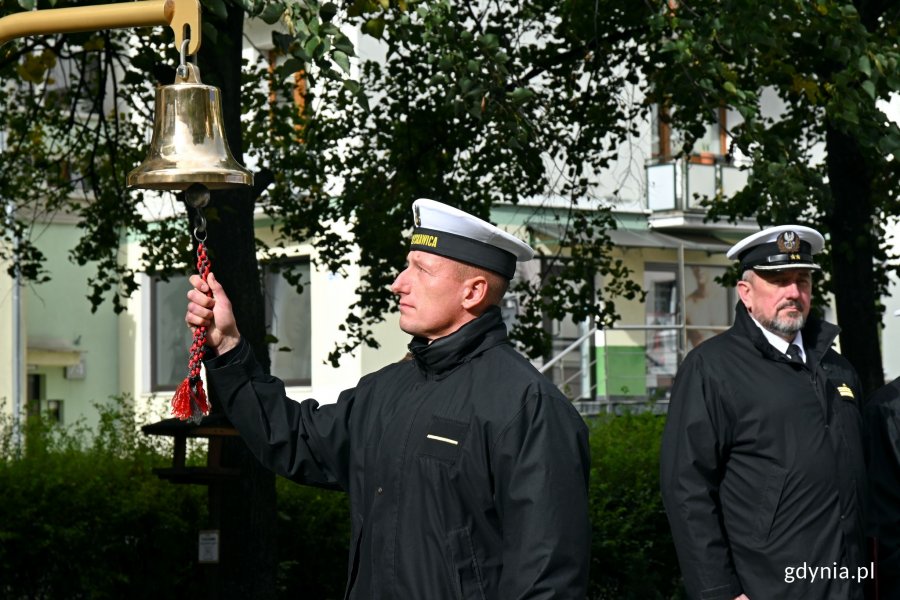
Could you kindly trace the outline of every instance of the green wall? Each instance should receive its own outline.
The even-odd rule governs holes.
[[[618,396],[643,397],[647,396],[645,346],[622,346],[608,345],[596,347],[597,390],[598,396]]]
[[[73,350],[81,351],[85,369],[83,378],[65,378],[65,367],[48,365],[28,365],[27,376],[39,375],[43,384],[42,399],[63,400],[63,423],[69,423],[83,415],[88,425],[94,425],[100,417],[92,404],[105,402],[112,396],[121,394],[122,390],[119,385],[117,319],[110,302],[104,302],[93,314],[90,307],[88,279],[97,273],[94,265],[80,266],[69,261],[68,252],[78,241],[81,231],[72,224],[53,224],[35,228],[40,237],[34,241],[47,257],[46,266],[50,280],[43,283],[28,285],[23,296],[26,327],[26,346],[57,344]]]

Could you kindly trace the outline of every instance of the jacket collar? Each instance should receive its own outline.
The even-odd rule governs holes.
[[[437,376],[446,374],[489,348],[499,344],[508,342],[506,327],[502,320],[500,308],[493,305],[477,318],[467,323],[453,333],[429,343],[427,339],[416,336],[408,346],[418,366],[425,372]]]
[[[840,331],[839,327],[820,319],[810,314],[802,330],[802,335],[806,352],[808,356],[808,363],[813,366],[817,365],[826,352],[830,349]],[[735,310],[735,320],[734,327],[735,331],[747,338],[768,358],[778,360],[786,360],[784,356],[769,343],[760,329],[756,325],[743,303],[738,301]]]

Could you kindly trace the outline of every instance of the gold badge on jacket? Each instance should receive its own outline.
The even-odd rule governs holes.
[[[844,383],[836,388],[842,397],[847,397],[853,399],[855,397],[851,388],[845,383]]]

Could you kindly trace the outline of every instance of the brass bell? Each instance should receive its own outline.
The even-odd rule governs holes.
[[[127,175],[128,187],[163,190],[182,191],[194,184],[199,184],[213,190],[252,185],[254,176],[234,159],[228,147],[222,124],[220,90],[215,87],[202,84],[197,67],[191,63],[182,63],[176,71],[175,84],[157,87],[155,101],[155,118],[149,154],[142,164]]]

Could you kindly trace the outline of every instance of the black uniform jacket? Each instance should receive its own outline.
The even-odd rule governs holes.
[[[900,600],[900,377],[876,391],[867,401],[864,413],[867,445],[870,493],[869,535],[877,541],[877,547],[880,600]]]
[[[336,404],[319,406],[313,399],[298,403],[286,398],[282,382],[263,373],[245,342],[230,352],[206,363],[211,396],[220,403],[258,460],[277,473],[302,483],[340,488],[350,492],[352,523],[347,599],[575,599],[586,595],[590,544],[588,501],[589,448],[586,424],[568,400],[512,348],[496,306],[455,333],[430,343],[415,338],[409,347],[415,359],[396,363],[361,379],[356,388],[343,392]]]
[[[844,600],[862,598],[862,587],[855,579],[866,574],[856,568],[866,566],[864,534],[865,474],[860,405],[861,393],[857,375],[848,361],[831,349],[839,328],[810,316],[802,332],[808,360],[805,365],[793,364],[770,344],[739,301],[734,327],[690,351],[676,376],[661,451],[661,484],[664,501],[689,598],[706,600],[731,599],[744,592],[752,600]]]

